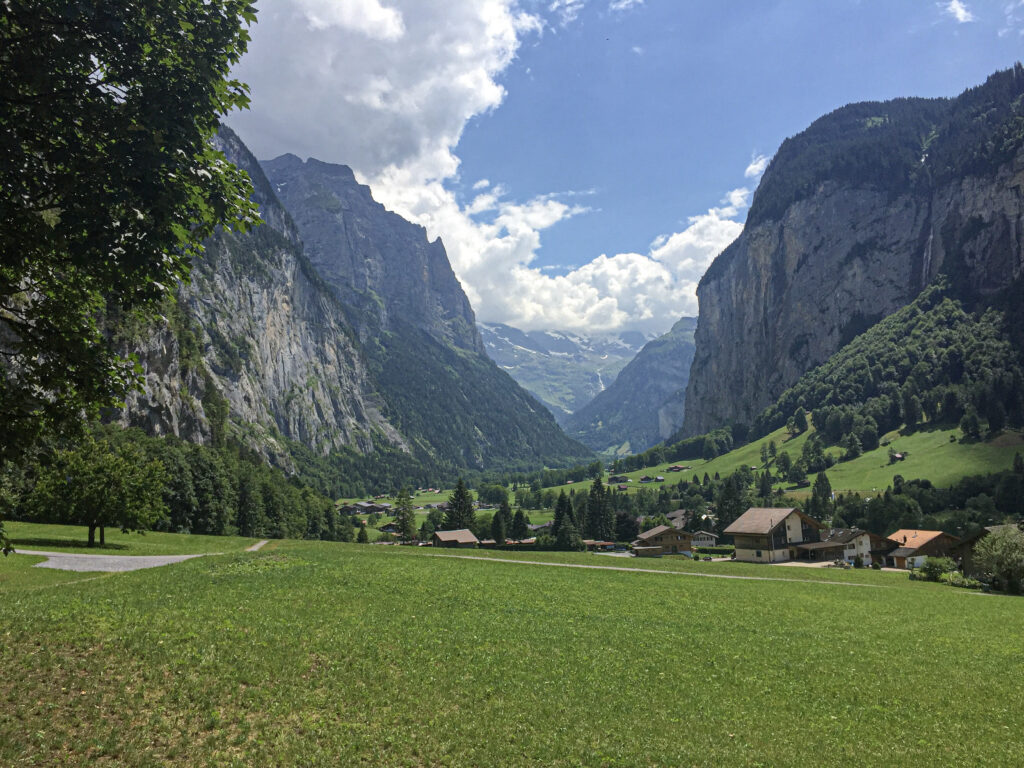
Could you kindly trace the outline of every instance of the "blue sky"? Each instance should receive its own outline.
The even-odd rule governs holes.
[[[728,3],[710,0],[264,0],[250,52],[237,73],[253,86],[252,112],[229,120],[262,158],[289,151],[351,165],[380,201],[441,237],[480,318],[531,328],[664,331],[682,314],[696,313],[695,285],[709,262],[738,233],[758,175],[751,164],[820,116],[846,103],[906,96],[953,96],[1018,60],[1024,50],[1024,1],[796,0]]]

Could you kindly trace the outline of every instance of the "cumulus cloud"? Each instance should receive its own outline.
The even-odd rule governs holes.
[[[404,27],[401,14],[395,9],[382,6],[378,0],[350,0],[340,3],[335,0],[298,0],[298,5],[305,13],[311,27],[315,29],[338,27],[364,34],[372,39],[393,40],[403,37]]]
[[[645,0],[612,0],[609,5],[609,11],[623,11],[642,5]]]
[[[557,0],[534,4],[545,16],[524,12],[516,0],[302,0],[265,0],[249,51],[235,73],[252,87],[252,109],[228,120],[261,159],[287,152],[348,164],[384,206],[426,227],[429,237],[442,237],[454,269],[481,320],[507,323],[526,329],[607,330],[630,328],[662,333],[681,315],[696,313],[695,286],[712,259],[739,234],[750,193],[745,187],[730,192],[719,205],[689,219],[682,231],[665,233],[637,253],[604,254],[567,271],[539,267],[535,262],[544,232],[564,221],[594,212],[587,204],[591,189],[542,195],[524,201],[511,199],[499,180],[481,179],[465,186],[470,196],[459,198],[457,145],[468,120],[498,107],[506,95],[498,78],[514,59],[521,43],[547,26],[576,18],[584,0]],[[756,168],[763,158],[755,157],[748,168]]]
[[[973,14],[962,0],[950,0],[947,4],[941,6],[946,14],[951,16],[959,23],[968,23],[974,21],[975,18]]]

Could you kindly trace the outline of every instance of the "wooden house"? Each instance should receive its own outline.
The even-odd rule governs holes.
[[[796,508],[750,508],[725,529],[724,534],[732,536],[735,544],[735,559],[739,561],[769,563],[789,561],[798,557],[797,545],[820,540],[819,532],[823,525]]]
[[[644,549],[647,556],[656,556],[664,554],[673,554],[690,553],[692,549],[692,534],[679,530],[672,526],[661,525],[639,534],[637,541],[640,543],[634,546],[635,550],[639,548]],[[653,550],[657,548],[657,553]]]
[[[434,547],[462,548],[469,548],[476,547],[479,543],[477,537],[469,529],[458,529],[460,530],[442,531],[435,532],[432,538],[432,543]]]
[[[714,547],[718,545],[719,536],[714,533],[706,531],[698,531],[693,534],[692,543],[693,547]]]
[[[886,537],[896,543],[897,547],[885,555],[885,565],[897,568],[919,568],[927,557],[950,557],[953,547],[961,541],[956,537],[941,531],[909,529],[900,529]]]

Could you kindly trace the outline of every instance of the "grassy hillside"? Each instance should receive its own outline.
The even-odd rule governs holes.
[[[885,573],[842,573],[837,577],[860,584],[697,578],[678,574],[585,570],[447,558],[409,549],[288,541],[267,552],[201,558],[170,567],[11,592],[0,585],[5,601],[4,642],[0,648],[0,763],[7,765],[414,765],[837,765],[883,763],[970,765],[1012,765],[1024,749],[1020,601],[1012,598],[982,597]],[[719,574],[814,578],[798,569],[722,565]],[[563,554],[546,559],[591,564],[631,564],[614,558]],[[17,555],[0,562],[0,574],[23,567]]]

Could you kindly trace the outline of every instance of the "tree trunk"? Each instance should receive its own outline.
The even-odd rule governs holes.
[[[100,525],[100,547],[105,546],[105,527]]]
[[[95,547],[95,536],[96,526],[90,525],[88,528],[88,547]]]

